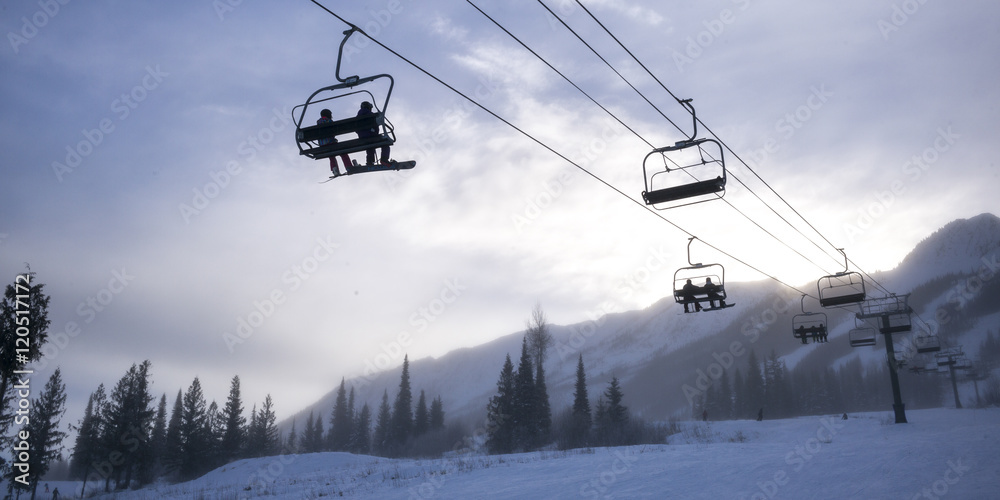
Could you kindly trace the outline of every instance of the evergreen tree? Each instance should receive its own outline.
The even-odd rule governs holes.
[[[728,374],[724,368],[723,373],[719,383],[719,389],[716,394],[716,401],[715,406],[717,411],[716,416],[716,420],[725,420],[733,418],[733,404],[732,391]]]
[[[371,412],[367,403],[365,403],[358,414],[354,426],[354,435],[352,438],[352,452],[360,454],[367,454],[371,453]]]
[[[389,431],[389,442],[391,446],[390,452],[394,455],[399,454],[412,434],[413,421],[412,396],[410,385],[408,356],[404,356],[404,360],[399,388],[393,407],[391,425]]]
[[[527,324],[526,335],[529,351],[535,367],[535,416],[539,442],[546,442],[551,431],[552,419],[551,410],[548,397],[543,364],[548,350],[553,343],[553,339],[548,330],[548,326],[540,304],[536,304],[532,312],[532,318]]]
[[[622,404],[623,395],[617,377],[613,377],[603,396],[607,399],[607,405],[605,421],[607,425],[605,437],[612,445],[625,444],[624,439],[624,435],[629,419],[629,415],[628,408]]]
[[[107,402],[104,385],[100,384],[98,388],[90,395],[83,419],[79,423],[76,429],[78,433],[76,439],[70,465],[71,477],[83,479],[83,490],[85,491],[87,480],[96,465],[105,455],[102,437],[102,429],[104,425],[104,414]]]
[[[586,375],[581,353],[578,359],[578,364],[576,372],[576,380],[574,394],[574,400],[572,408],[571,428],[569,430],[569,438],[568,443],[571,448],[586,446],[589,441],[589,436],[592,423],[591,407],[589,401],[586,383]]]
[[[8,436],[8,432],[15,416],[14,400],[16,393],[12,387],[18,383],[18,377],[24,376],[15,373],[31,362],[40,359],[42,346],[46,343],[50,321],[48,317],[48,306],[50,297],[43,292],[44,285],[38,282],[33,272],[18,275],[12,284],[6,286],[0,305],[0,436]],[[0,453],[0,471],[8,469],[6,453]]]
[[[607,445],[610,426],[606,404],[603,396],[600,396],[594,410],[594,427],[592,435],[592,441],[598,445]]]
[[[350,423],[350,434],[348,438],[348,444],[347,451],[354,449],[354,438],[356,433],[354,428],[357,418],[357,412],[355,408],[355,391],[353,385],[349,392],[348,397],[347,414],[348,412]]]
[[[510,453],[515,445],[515,428],[514,424],[515,402],[514,396],[515,388],[515,379],[513,365],[508,353],[497,383],[498,393],[491,398],[487,410],[487,439],[486,444],[490,452],[496,454]]]
[[[764,372],[765,386],[764,384],[765,405],[775,417],[781,418],[791,415],[791,410],[788,400],[790,399],[790,391],[786,383],[785,368],[784,362],[779,358],[773,349],[765,362],[765,368]]]
[[[417,437],[425,433],[430,429],[429,415],[425,397],[425,393],[421,389],[414,417],[413,437]]]
[[[179,471],[182,478],[191,479],[206,468],[206,458],[209,453],[210,437],[207,432],[207,407],[199,379],[196,376],[192,383],[184,394],[180,425],[181,451],[182,459]]]
[[[531,358],[527,346],[526,337],[522,342],[522,353],[515,379],[514,396],[514,411],[513,416],[515,429],[515,445],[518,449],[529,450],[536,446],[538,437],[537,392],[534,380]]]
[[[750,417],[745,394],[745,385],[742,374],[739,368],[737,368],[734,373],[732,386],[733,396],[733,407],[734,417],[737,419],[746,419]]]
[[[114,480],[118,488],[124,489],[130,486],[134,476],[142,483],[151,479],[152,462],[149,443],[155,411],[152,405],[153,397],[149,391],[151,362],[147,360],[138,365],[133,364],[126,374],[119,380],[111,394],[102,437],[109,455],[115,454],[120,460],[108,461],[112,467],[111,473],[106,478],[106,490],[110,485],[110,479]]]
[[[221,453],[223,462],[229,462],[239,457],[245,444],[245,431],[246,419],[243,415],[244,408],[242,403],[240,381],[239,376],[234,376],[231,381],[229,394],[223,410],[224,428],[221,445]]]
[[[151,470],[151,479],[163,474],[163,464],[165,459],[166,447],[167,419],[167,401],[166,394],[163,394],[157,407],[157,411],[155,415],[150,440],[151,459],[153,466]]]
[[[204,471],[211,470],[224,464],[228,463],[222,449],[222,441],[224,437],[226,426],[225,418],[219,408],[218,404],[213,400],[208,406],[206,413],[206,422],[205,433],[208,442]]]
[[[58,367],[51,376],[44,387],[42,394],[33,402],[29,414],[29,423],[25,426],[29,435],[28,440],[31,451],[28,461],[29,470],[26,474],[34,498],[38,482],[48,471],[53,464],[61,458],[62,442],[67,434],[59,429],[60,419],[65,412],[65,403],[66,399],[65,386],[61,377],[61,372]]]
[[[387,390],[385,389],[377,417],[372,446],[375,453],[382,456],[387,455],[389,444],[389,431],[391,424],[391,411],[388,400]]]
[[[330,432],[329,448],[333,451],[348,451],[350,444],[350,439],[353,433],[353,416],[349,408],[344,378],[343,377],[338,390],[332,414],[330,420]]]
[[[301,451],[304,453],[312,453],[319,451],[315,439],[315,430],[314,413],[311,411],[306,421],[305,428],[303,432],[303,437],[301,443]]]
[[[168,423],[166,437],[166,446],[163,463],[168,474],[178,471],[184,458],[183,451],[183,440],[181,434],[181,426],[183,410],[182,396],[182,392],[179,388],[172,411],[170,419]]]
[[[299,452],[298,441],[298,436],[296,430],[296,422],[293,418],[292,424],[285,446],[290,454],[296,454]]]
[[[747,372],[745,376],[745,384],[744,395],[746,399],[746,406],[751,418],[755,418],[759,410],[763,408],[765,404],[764,397],[764,381],[760,365],[753,349],[749,351],[748,360]]]
[[[331,451],[331,437],[325,434],[324,430],[323,419],[318,415],[315,420],[314,429],[314,452]]]
[[[431,430],[438,430],[444,428],[444,416],[443,403],[439,394],[431,403],[429,419],[429,425]]]
[[[271,456],[277,454],[279,450],[280,438],[276,423],[277,418],[273,408],[273,402],[270,394],[268,394],[259,412],[255,411],[252,420],[252,425],[248,433],[248,447],[253,457],[258,457]],[[321,418],[316,421],[321,423]]]

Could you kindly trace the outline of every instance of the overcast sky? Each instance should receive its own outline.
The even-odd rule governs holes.
[[[323,184],[329,164],[298,156],[290,110],[317,89],[331,84],[344,25],[308,1],[242,2],[235,0],[159,2],[0,1],[0,68],[0,265],[7,284],[29,264],[50,295],[51,336],[72,330],[38,368],[39,384],[58,364],[68,382],[73,423],[98,383],[113,385],[133,363],[151,359],[155,391],[172,397],[198,375],[209,399],[224,401],[232,375],[240,375],[248,408],[270,393],[282,418],[316,400],[346,376],[401,364],[403,351],[416,360],[521,330],[537,302],[555,324],[576,323],[599,311],[640,309],[669,294],[674,270],[686,262],[687,235],[656,215],[770,275],[811,292],[818,276],[842,270],[835,253],[727,151],[731,182],[725,200],[650,214],[641,204],[643,158],[651,147],[670,145],[684,136],[541,7],[532,1],[476,2],[640,135],[632,134],[465,2],[429,0],[327,2],[330,9],[625,193],[634,203],[481,110],[387,51],[354,35],[343,65],[345,74],[391,73],[396,82],[387,111],[398,135],[392,158],[419,162],[414,170],[349,176]],[[996,145],[1000,79],[1000,4],[984,0],[802,2],[739,0],[678,2],[591,0],[584,3],[678,98],[693,98],[700,118],[819,231],[867,272],[894,267],[918,241],[951,220],[998,210]],[[546,2],[672,121],[689,127],[690,116],[576,4]],[[694,245],[696,261],[724,263],[728,282],[767,277],[703,245]],[[349,98],[331,102],[335,118],[352,116],[358,103]],[[804,239],[750,193],[751,189],[817,243]],[[734,207],[805,256],[807,261],[762,231]]]

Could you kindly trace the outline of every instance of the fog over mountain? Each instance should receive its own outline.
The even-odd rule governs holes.
[[[685,315],[668,290],[665,298],[642,310],[615,312],[609,301],[607,309],[588,312],[589,321],[570,325],[549,325],[555,342],[544,364],[553,414],[571,405],[577,359],[581,354],[586,365],[589,390],[595,401],[613,375],[621,379],[626,404],[637,414],[650,421],[691,415],[690,393],[700,378],[718,378],[719,369],[745,368],[749,351],[754,351],[759,361],[773,352],[792,370],[798,367],[836,368],[856,358],[867,364],[876,364],[886,359],[881,337],[874,348],[851,348],[848,342],[848,331],[855,327],[855,308],[821,309],[813,297],[805,299],[806,310],[826,313],[829,318],[829,343],[803,345],[791,335],[792,316],[801,312],[801,294],[772,280],[727,283],[727,295],[737,306],[720,311]],[[873,271],[867,285],[869,297],[883,296],[880,287],[898,294],[910,293],[909,303],[914,309],[914,329],[938,333],[944,345],[963,345],[970,357],[986,332],[1000,329],[1000,218],[988,213],[951,222],[921,241],[894,270]],[[496,380],[506,354],[516,359],[520,351],[523,330],[479,346],[452,351],[440,357],[410,360],[411,383],[415,394],[424,389],[429,399],[441,395],[448,420],[462,420],[473,426],[481,424],[488,399],[496,390]],[[398,386],[405,343],[383,344],[383,354],[369,363],[364,375],[346,381],[358,396],[357,408],[366,402],[375,409],[387,389],[391,401]],[[329,416],[339,381],[331,381],[332,392],[282,423],[286,428],[294,418],[301,425],[310,411]],[[905,356],[913,356],[905,347],[912,334],[895,336],[894,341]],[[817,284],[798,284],[797,289],[815,296]],[[390,362],[396,366],[383,372],[377,370]]]

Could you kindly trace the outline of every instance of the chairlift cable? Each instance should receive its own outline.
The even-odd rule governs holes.
[[[414,62],[372,37],[325,6],[317,0],[309,0],[313,3],[342,22],[352,27],[378,45],[477,107],[575,167],[646,211],[664,221],[690,237],[696,236],[665,217],[622,191],[602,178],[575,162],[488,108]],[[784,286],[802,294],[808,294],[774,276],[769,274],[745,261],[701,239],[704,244],[737,262]]]
[[[626,124],[618,117],[580,87],[548,61],[490,15],[484,11],[471,0],[465,0],[476,10],[567,82],[589,99],[596,105],[651,148],[656,147]],[[662,116],[679,131],[684,132],[681,128],[661,111],[603,57],[541,0],[538,0],[540,4],[572,33],[628,85]],[[825,272],[827,272],[823,267],[779,238],[725,198],[718,197],[750,222],[787,248]],[[737,182],[752,193],[752,189],[737,177],[733,175]],[[684,173],[696,179],[690,172],[684,170]]]
[[[818,235],[833,248],[838,248],[797,210],[767,182],[722,139],[699,118],[695,116],[695,120],[700,124],[714,137],[741,163],[761,182]],[[672,97],[679,103],[683,102],[652,73],[647,66],[638,59],[611,30],[604,25],[580,0],[575,1],[615,42],[632,57],[635,62],[641,67]],[[791,227],[822,251],[829,256],[827,252],[788,221],[754,192],[748,188],[756,197]],[[875,283],[876,287],[888,294],[888,290],[883,286],[868,273],[851,261],[851,263]]]

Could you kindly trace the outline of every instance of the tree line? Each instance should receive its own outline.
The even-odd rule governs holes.
[[[347,391],[345,380],[341,381],[329,422],[329,431],[324,432],[323,417],[310,412],[303,430],[299,434],[294,421],[287,442],[287,448],[294,452],[308,453],[327,451],[336,451],[392,457],[427,455],[428,444],[439,440],[445,429],[445,415],[442,399],[438,396],[428,403],[425,392],[421,390],[415,408],[412,402],[408,356],[404,356],[399,389],[391,406],[388,391],[384,391],[377,413],[373,416],[368,403],[363,404],[360,410],[356,408],[354,387]]]
[[[542,310],[536,305],[526,329],[518,365],[516,371],[508,353],[497,381],[497,393],[490,398],[487,407],[487,431],[486,448],[491,453],[500,454],[534,450],[554,444],[563,449],[593,446],[615,446],[653,442],[662,443],[665,438],[663,427],[649,424],[633,416],[623,402],[624,395],[617,377],[613,377],[592,411],[589,399],[584,362],[581,354],[578,359],[573,404],[553,422],[545,381],[544,362],[546,351],[552,342]]]

